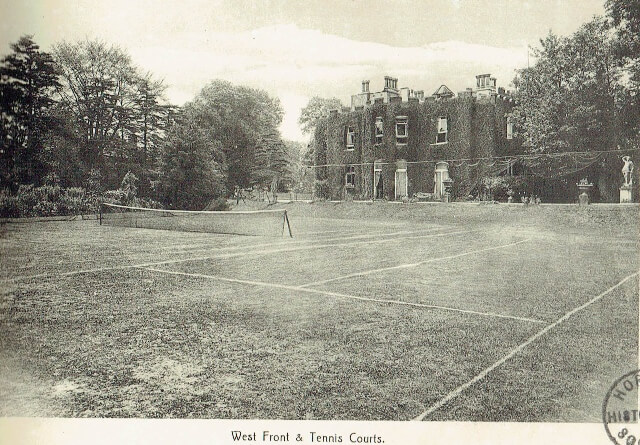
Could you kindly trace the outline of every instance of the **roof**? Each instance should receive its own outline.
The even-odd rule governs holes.
[[[443,84],[433,93],[433,96],[453,96],[454,94],[447,86]]]

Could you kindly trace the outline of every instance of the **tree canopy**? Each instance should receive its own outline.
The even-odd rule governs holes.
[[[40,150],[46,127],[48,126],[47,111],[56,103],[51,94],[58,86],[58,76],[52,56],[48,53],[41,51],[31,36],[24,36],[11,45],[12,52],[0,61],[0,141],[2,145],[0,152],[2,163],[0,170],[0,185],[4,187],[13,187],[19,183],[40,183],[45,174],[44,160]]]

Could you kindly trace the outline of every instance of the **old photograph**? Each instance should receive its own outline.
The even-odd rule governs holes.
[[[636,0],[371,0],[218,0],[41,0],[0,2],[0,423],[28,419],[160,419],[328,421],[411,421],[447,425],[457,422],[583,425],[595,428],[593,443],[638,444],[640,184],[640,3]],[[374,432],[254,430],[240,423],[209,443],[410,443]]]

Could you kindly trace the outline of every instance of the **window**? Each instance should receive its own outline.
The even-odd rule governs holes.
[[[506,138],[509,140],[513,139],[513,123],[510,116],[507,116],[506,121]]]
[[[355,144],[355,128],[352,126],[348,126],[346,129],[346,145],[347,149],[353,149]]]
[[[407,116],[397,116],[396,119],[396,142],[399,144],[406,144],[408,137],[408,131]]]
[[[346,170],[345,179],[345,183],[346,187],[355,187],[355,166],[347,166]]]
[[[379,144],[383,142],[384,128],[383,121],[382,117],[377,117],[375,123],[375,144]]]
[[[446,116],[442,116],[438,118],[436,144],[448,143],[448,121]]]

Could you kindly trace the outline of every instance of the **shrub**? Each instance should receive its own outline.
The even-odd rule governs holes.
[[[20,216],[19,208],[16,196],[11,194],[8,190],[2,189],[0,192],[0,217],[16,217]]]
[[[316,180],[314,185],[315,187],[315,198],[321,200],[327,200],[331,198],[332,187],[327,179],[323,180]]]
[[[229,203],[228,202],[226,198],[222,197],[220,197],[210,202],[208,206],[207,205],[206,210],[217,211],[225,211],[230,209]]]

